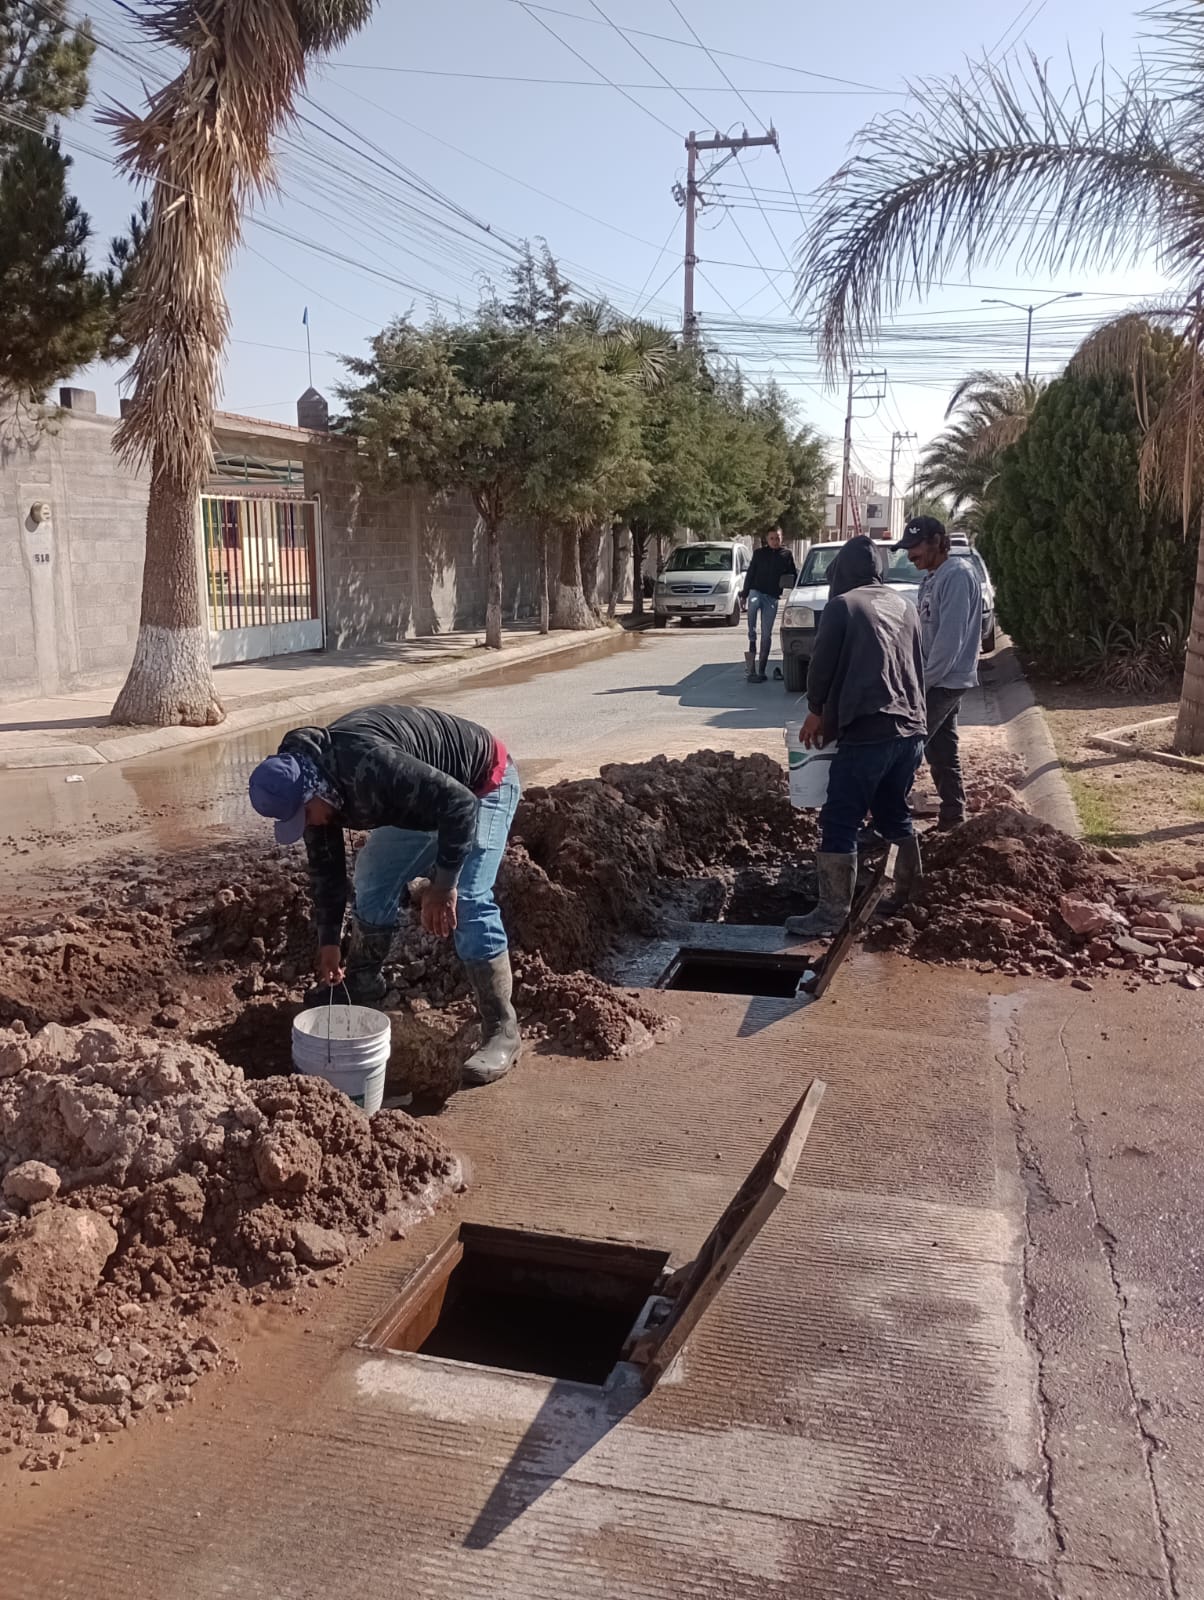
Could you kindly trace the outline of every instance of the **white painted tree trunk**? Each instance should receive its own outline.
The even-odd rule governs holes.
[[[196,506],[200,485],[173,478],[155,454],[148,507],[146,549],[142,588],[140,629],[133,662],[111,713],[113,722],[126,725],[168,726],[173,725],[202,726],[219,724],[225,716],[213,679],[200,587],[196,543]]]

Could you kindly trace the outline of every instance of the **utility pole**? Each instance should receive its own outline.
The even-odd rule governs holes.
[[[705,173],[700,181],[697,172],[698,152],[723,150],[733,154],[743,149],[764,146],[779,148],[777,132],[771,127],[766,135],[750,136],[745,130],[740,137],[716,137],[700,140],[692,130],[685,143],[687,154],[687,176],[685,186],[675,185],[673,192],[678,203],[684,207],[686,216],[685,235],[683,311],[683,340],[688,344],[697,343],[698,329],[695,308],[695,272],[698,262],[696,251],[696,223],[698,207],[707,203],[701,185],[711,174]]]
[[[886,369],[872,369],[864,372],[850,370],[848,386],[844,433],[840,504],[838,508],[838,538],[842,540],[847,537],[847,526],[849,498],[854,392],[854,382],[871,379],[885,381]],[[878,401],[884,397],[885,391],[884,386],[877,394],[857,396]]]
[[[895,468],[897,451],[900,443],[918,438],[916,433],[897,430],[892,435],[889,481],[887,503],[887,523],[888,535],[893,538],[893,507],[895,483]]]

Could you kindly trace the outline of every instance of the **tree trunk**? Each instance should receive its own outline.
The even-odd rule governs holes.
[[[1184,755],[1195,756],[1204,755],[1204,515],[1201,517],[1201,537],[1197,563],[1193,608],[1187,648],[1185,672],[1179,705],[1174,744],[1175,750]]]
[[[539,603],[539,633],[546,636],[550,630],[549,597],[549,565],[548,550],[549,538],[547,526],[542,526],[539,531],[539,568],[538,581]]]
[[[152,467],[141,600],[140,626],[133,662],[112,710],[112,722],[124,725],[169,725],[204,726],[219,724],[226,715],[217,694],[209,658],[209,643],[200,590],[196,541],[196,509],[201,485],[170,474],[156,449]]]
[[[633,523],[631,533],[631,550],[633,577],[633,589],[632,612],[633,617],[642,617],[644,613],[644,566],[649,538],[647,531],[638,529]]]
[[[598,570],[602,540],[602,527],[600,522],[591,522],[582,531],[580,537],[580,563],[582,590],[586,604],[597,620],[600,609],[598,603]]]
[[[502,643],[502,565],[499,528],[496,521],[488,520],[486,524],[486,535],[488,558],[487,600],[486,607],[486,646],[500,651]]]
[[[610,574],[610,589],[607,607],[607,616],[611,619],[615,619],[622,581],[622,569],[623,547],[622,543],[623,527],[622,523],[614,522],[611,529]]]
[[[550,606],[550,623],[553,630],[570,630],[587,629],[597,626],[597,619],[586,603],[582,585],[580,550],[581,539],[578,529],[574,526],[562,530],[560,537],[560,560]]]

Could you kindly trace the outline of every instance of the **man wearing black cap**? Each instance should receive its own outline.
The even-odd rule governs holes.
[[[923,755],[925,727],[919,623],[914,606],[882,582],[880,550],[867,536],[850,538],[829,569],[829,601],[823,610],[808,673],[807,692],[809,714],[800,732],[800,742],[818,748],[836,740],[827,796],[819,815],[820,839],[818,854],[819,904],[809,915],[787,919],[786,931],[805,938],[834,934],[850,912],[856,883],[858,831],[868,812],[879,835],[898,846],[894,879],[899,899],[907,899],[919,878],[921,858],[907,799]]]
[[[286,734],[276,755],[258,764],[249,781],[250,802],[258,813],[274,820],[278,843],[305,841],[318,929],[318,974],[322,985],[346,984],[352,1003],[376,1004],[387,991],[381,970],[398,924],[402,899],[413,879],[427,878],[421,897],[421,920],[428,933],[443,938],[453,936],[476,998],[482,1025],[482,1046],[464,1066],[464,1082],[479,1084],[501,1077],[518,1057],[520,1046],[507,938],[493,889],[521,791],[517,770],[500,740],[473,722],[427,708],[383,705],[361,708],[326,727],[301,727]],[[347,899],[344,829],[372,831],[354,864],[354,906],[345,969],[340,944]]]
[[[927,730],[926,754],[940,801],[938,828],[952,828],[966,819],[966,802],[960,758],[958,717],[965,691],[977,685],[982,631],[982,591],[979,577],[970,559],[950,559],[950,540],[944,524],[931,515],[911,518],[897,548],[908,551],[912,564],[924,574],[917,599],[923,645]]]

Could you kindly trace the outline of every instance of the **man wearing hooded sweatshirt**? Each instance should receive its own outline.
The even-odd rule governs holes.
[[[829,570],[829,600],[822,613],[808,675],[807,692],[809,714],[800,732],[800,741],[812,749],[836,741],[827,796],[819,818],[819,902],[812,914],[788,919],[786,930],[803,938],[834,934],[850,912],[856,881],[858,832],[867,813],[881,837],[898,846],[895,879],[897,895],[905,900],[919,879],[921,858],[907,799],[924,752],[926,726],[920,623],[914,606],[882,582],[879,552],[866,535],[850,538]]]
[[[250,800],[258,814],[274,819],[278,843],[305,841],[318,931],[318,974],[321,985],[346,984],[352,1004],[374,1004],[387,992],[382,969],[399,922],[401,901],[411,881],[429,876],[421,895],[421,920],[428,934],[453,938],[478,1003],[483,1044],[464,1066],[464,1082],[478,1085],[502,1077],[518,1057],[520,1046],[507,937],[492,890],[521,792],[517,771],[502,742],[482,727],[458,717],[421,707],[383,705],[360,708],[326,727],[302,727],[287,733],[274,756],[257,765],[249,781]],[[371,831],[354,865],[354,906],[345,967],[340,942],[348,898],[344,829]]]

